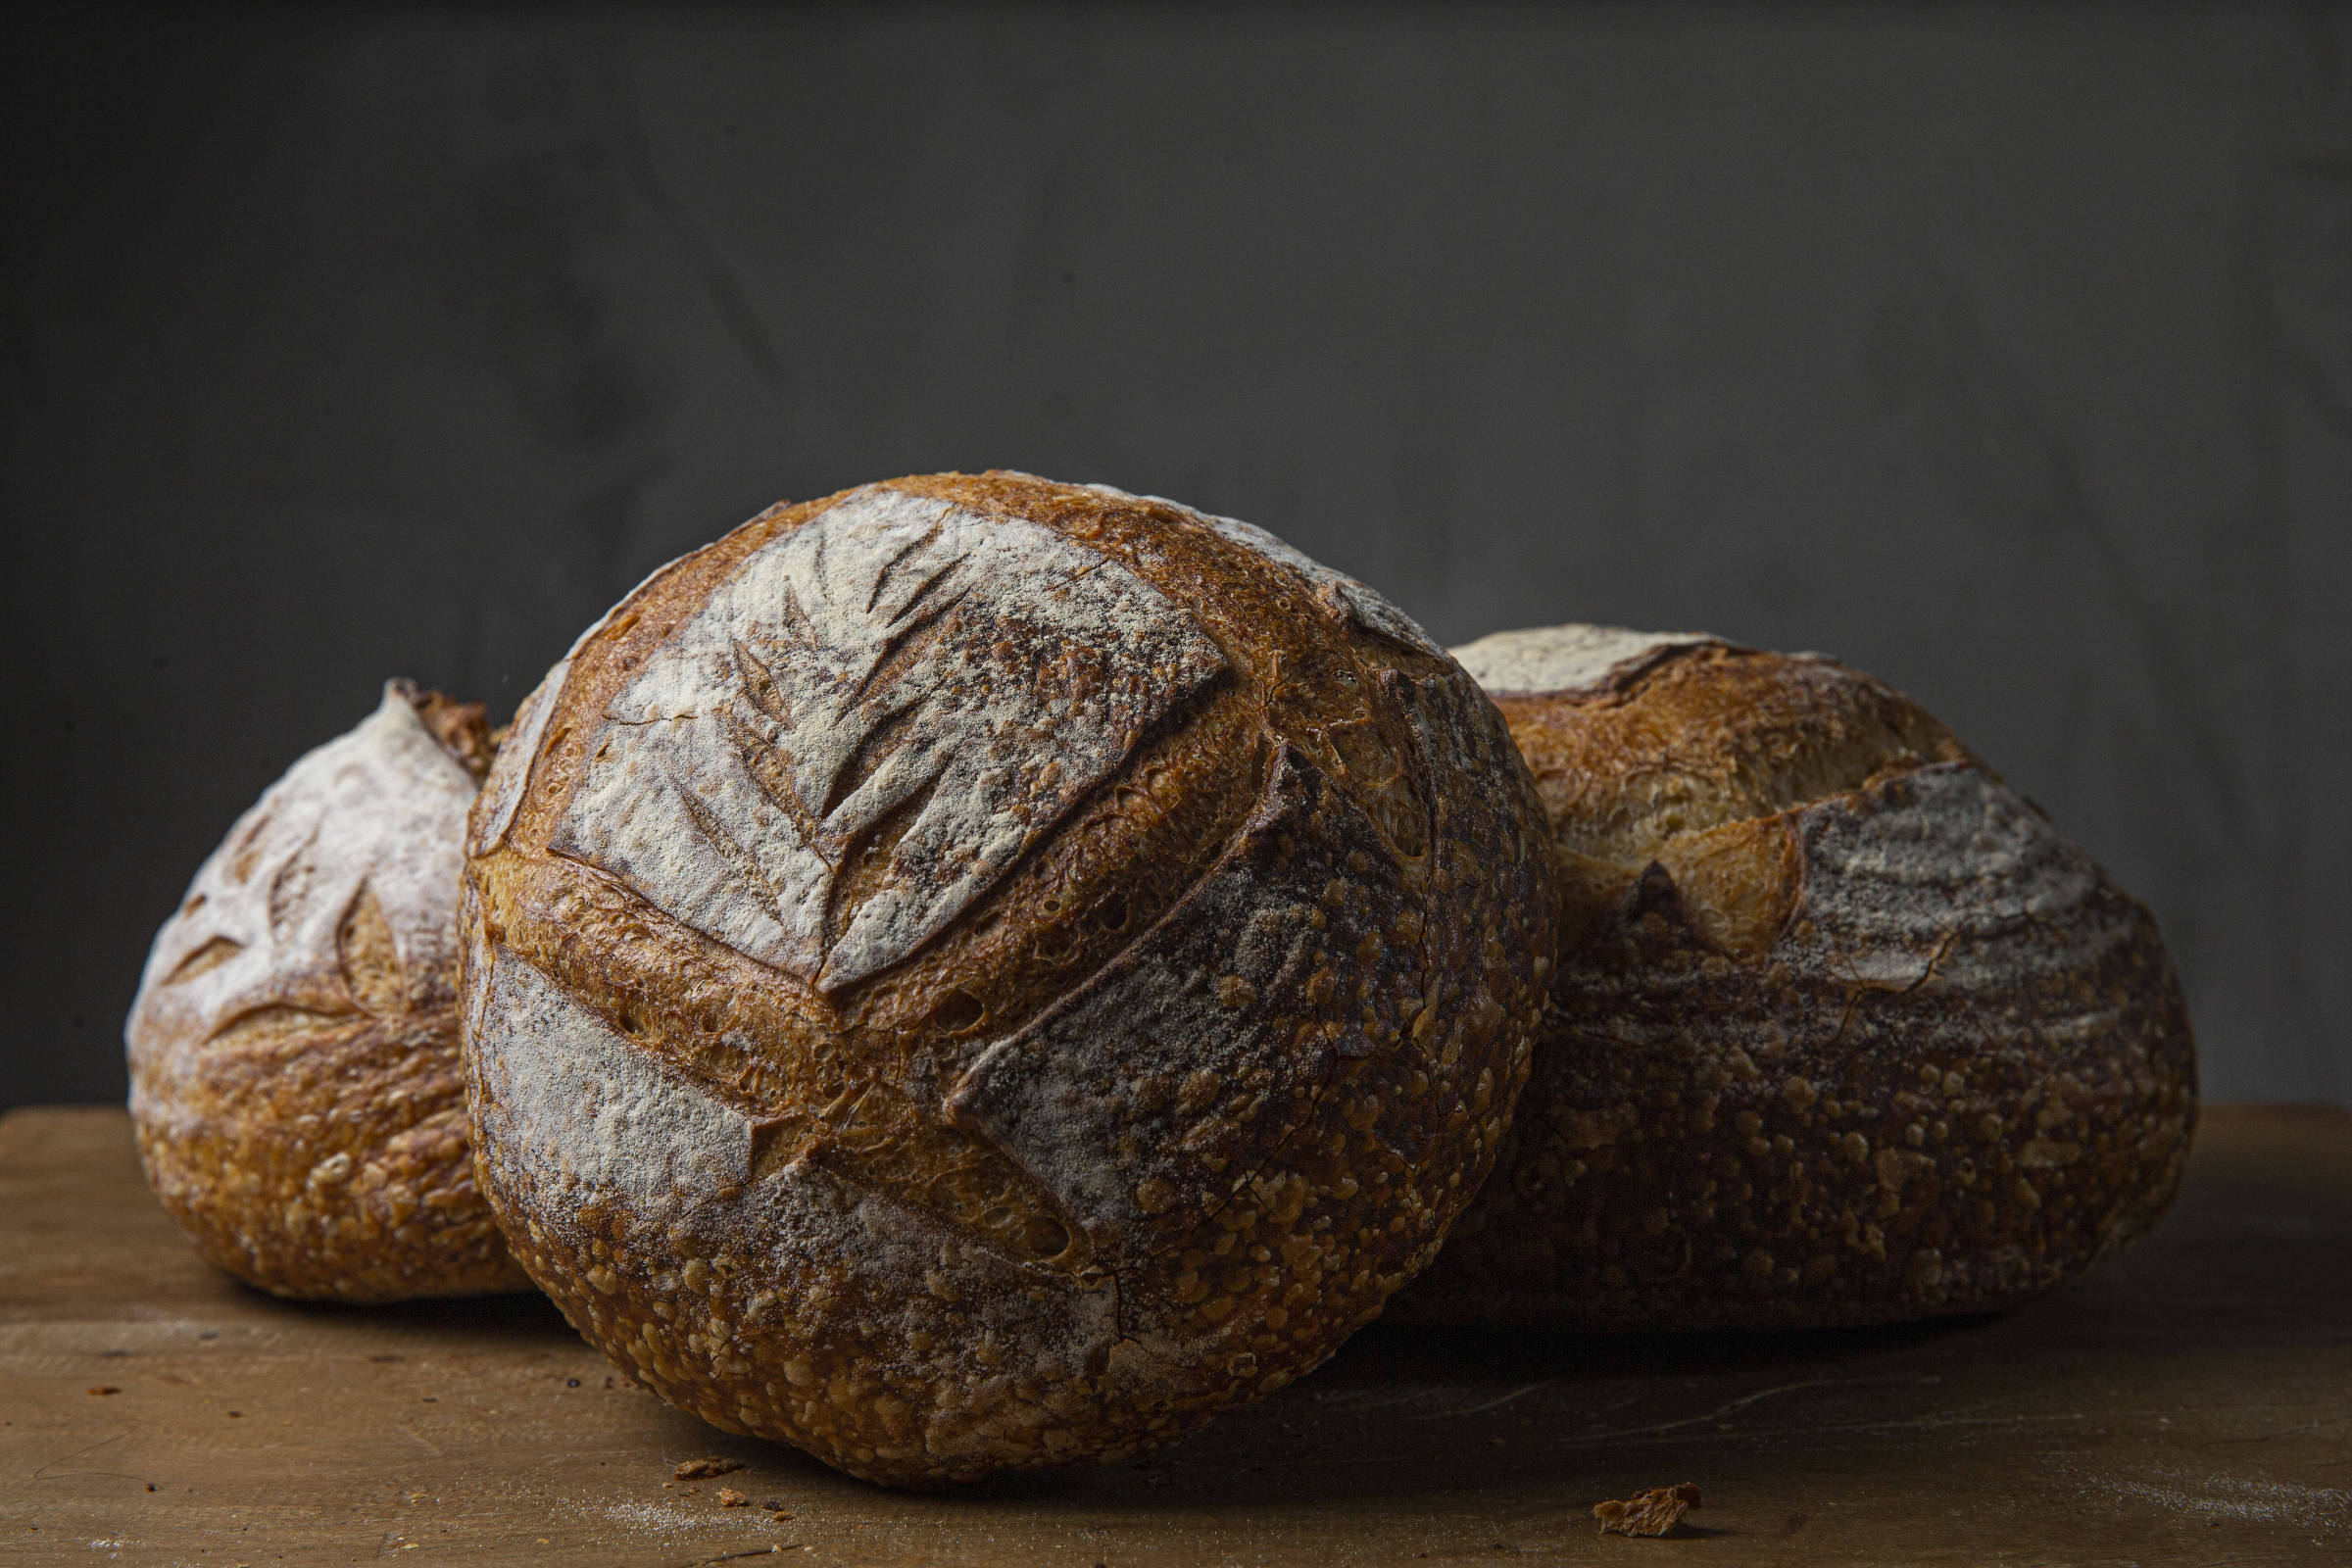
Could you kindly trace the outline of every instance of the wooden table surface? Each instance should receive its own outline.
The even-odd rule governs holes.
[[[2334,1111],[2209,1110],[2180,1207],[2155,1239],[2078,1286],[2009,1317],[1863,1333],[1604,1340],[1367,1330],[1321,1372],[1146,1463],[995,1483],[945,1495],[892,1494],[834,1474],[790,1450],[721,1436],[621,1379],[535,1297],[369,1310],[287,1304],[238,1287],[198,1263],[140,1185],[123,1117],[112,1109],[36,1109],[0,1121],[0,1562],[183,1564],[493,1561],[690,1565],[774,1553],[804,1564],[1209,1565],[1313,1563],[2352,1563],[2352,1119]],[[1688,1479],[1704,1490],[1697,1532],[1663,1541],[1596,1537],[1591,1504]],[[706,1454],[748,1461],[719,1482],[675,1483],[673,1465]],[[754,1506],[721,1506],[721,1487],[739,1488]]]

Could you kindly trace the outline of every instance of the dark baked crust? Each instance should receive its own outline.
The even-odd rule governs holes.
[[[1534,791],[1493,705],[1392,606],[1236,524],[1118,492],[993,473],[906,479],[770,513],[660,573],[587,635],[526,709],[474,815],[466,920],[470,1088],[485,1187],[527,1268],[593,1343],[675,1402],[727,1429],[788,1440],[858,1475],[906,1485],[1137,1453],[1314,1367],[1424,1262],[1486,1170],[1525,1069],[1554,910]],[[762,923],[698,861],[613,824],[675,809],[737,813],[697,831],[731,840],[814,764],[749,747],[760,793],[710,763],[693,808],[653,803],[623,765],[675,771],[707,732],[787,711],[768,746],[813,752],[811,651],[759,639],[697,691],[742,683],[725,708],[664,709],[660,746],[629,735],[664,648],[699,647],[696,616],[797,530],[854,503],[796,556],[795,594],[825,595],[824,566],[916,502],[979,554],[1001,534],[1041,560],[1088,559],[1134,610],[1117,636],[1151,670],[1112,659],[1074,680],[1065,713],[1143,711],[1154,691],[1182,692],[1116,749],[1083,728],[1054,751],[1101,775],[1065,802],[1027,772],[999,787],[1058,809],[967,904],[881,935],[901,956],[861,971],[862,908],[943,908],[931,864],[892,858],[928,827],[897,807],[841,847],[823,921]],[[1091,623],[1041,636],[1037,594],[1004,599],[981,580],[927,654],[891,653],[927,668],[1095,668]],[[891,763],[887,748],[932,745],[926,709],[804,800],[831,813]],[[782,888],[802,866],[772,854],[747,870]],[[886,603],[887,570],[847,602]],[[1029,699],[999,689],[1000,717]]]
[[[2196,1112],[2193,1042],[2179,987],[2151,916],[1918,708],[1879,682],[1827,661],[1685,640],[1640,652],[1563,692],[1507,694],[1501,701],[1551,810],[1567,928],[1534,1074],[1494,1177],[1432,1269],[1397,1303],[1416,1320],[1609,1330],[1804,1327],[1883,1322],[2010,1306],[2048,1290],[2149,1230],[2174,1197]]]
[[[160,1200],[209,1262],[277,1295],[360,1301],[527,1289],[476,1190],[466,1120],[457,1012],[455,930],[460,836],[487,751],[480,709],[395,680],[369,721],[299,761],[241,820],[198,874],[182,906],[159,933],[126,1027],[133,1119],[143,1166]]]

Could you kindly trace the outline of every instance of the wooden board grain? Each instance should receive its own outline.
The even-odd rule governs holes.
[[[1322,1372],[1150,1462],[917,1496],[878,1492],[784,1450],[717,1434],[628,1384],[535,1298],[364,1310],[286,1304],[236,1286],[199,1264],[140,1185],[120,1111],[45,1108],[0,1120],[0,1563],[223,1564],[472,1561],[687,1565],[772,1556],[805,1564],[1104,1565],[1467,1563],[2255,1564],[2352,1561],[2352,1119],[2338,1112],[2236,1108],[2207,1112],[2181,1205],[2155,1240],[2077,1286],[2012,1316],[1865,1333],[1606,1340],[1367,1330]],[[1704,1490],[1694,1533],[1662,1542],[1596,1537],[1591,1504],[1687,1479]],[[672,1481],[675,1463],[709,1454],[746,1461],[712,1482]],[[721,1487],[739,1489],[753,1506],[721,1506]]]

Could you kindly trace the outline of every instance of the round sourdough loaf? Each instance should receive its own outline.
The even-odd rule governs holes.
[[[456,918],[465,820],[491,752],[480,709],[393,680],[372,717],[303,758],[240,819],[156,937],[125,1029],[136,1143],[151,1187],[209,1262],[277,1295],[360,1301],[527,1289],[473,1184],[458,1029]]]
[[[771,512],[652,576],[587,633],[527,703],[471,820],[464,925],[470,1096],[484,1186],[525,1266],[592,1343],[669,1399],[724,1429],[786,1440],[858,1476],[912,1486],[1139,1452],[1313,1368],[1423,1263],[1485,1174],[1524,1072],[1555,918],[1540,805],[1499,715],[1453,662],[1388,602],[1248,525],[1115,491],[999,473],[904,478]]]
[[[1433,1268],[1397,1304],[1418,1320],[1618,1330],[1843,1326],[2006,1307],[2052,1288],[2149,1230],[2175,1195],[2195,1115],[2194,1050],[2181,997],[2152,916],[1919,707],[1882,683],[1819,656],[1762,653],[1707,637],[1569,626],[1494,635],[1456,652],[1502,708],[1544,799],[1559,863],[1562,930],[1551,1004],[1529,1086],[1494,1176]]]

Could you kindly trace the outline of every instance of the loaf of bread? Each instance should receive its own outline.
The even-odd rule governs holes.
[[[1427,1260],[1484,1175],[1523,1075],[1555,921],[1540,806],[1499,715],[1458,666],[1388,602],[1249,525],[1117,491],[999,473],[903,478],[770,512],[653,576],[586,633],[526,704],[471,818],[464,922],[469,1087],[483,1186],[525,1267],[593,1344],[667,1398],[726,1430],[784,1440],[860,1477],[912,1486],[1138,1453],[1313,1368]]]
[[[353,731],[304,756],[236,824],[156,937],[125,1029],[136,1143],[151,1187],[208,1262],[280,1296],[363,1301],[527,1289],[476,1190],[467,1139],[458,1023],[456,916],[465,820],[491,754],[481,709],[393,680],[375,712]]]
[[[1885,684],[1821,657],[1758,652],[1715,639],[1573,626],[1494,635],[1456,652],[1502,708],[1543,793],[1560,867],[1562,933],[1551,1003],[1530,1085],[1494,1175],[1430,1273],[1399,1300],[1399,1314],[1444,1322],[1611,1330],[1848,1326],[2007,1307],[2049,1290],[2149,1230],[2174,1197],[2196,1115],[2193,1047],[2181,997],[2152,916],[1926,712]]]

